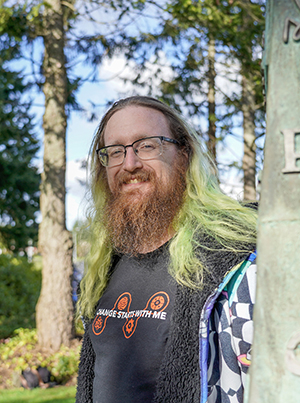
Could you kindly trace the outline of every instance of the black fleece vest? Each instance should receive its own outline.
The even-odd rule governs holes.
[[[202,245],[209,245],[210,250],[204,247],[199,248],[198,255],[205,268],[204,275],[204,288],[200,291],[193,291],[183,286],[178,285],[173,315],[171,321],[170,333],[157,384],[155,403],[193,403],[199,402],[200,396],[199,340],[199,324],[201,312],[207,299],[214,291],[221,282],[227,272],[236,265],[246,259],[249,254],[248,252],[234,253],[221,250],[219,245],[214,245],[211,239],[207,237],[202,240]],[[85,333],[79,368],[76,403],[92,403],[93,370],[95,357],[89,337],[88,332]],[[255,245],[244,245],[244,250],[255,250]]]

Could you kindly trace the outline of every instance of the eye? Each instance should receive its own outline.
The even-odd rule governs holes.
[[[157,143],[156,143],[152,141],[148,140],[149,141],[144,141],[138,144],[138,147],[139,151],[149,151],[153,150],[157,147]]]
[[[109,158],[117,158],[124,154],[124,152],[123,148],[119,147],[115,148],[108,149],[108,154]]]

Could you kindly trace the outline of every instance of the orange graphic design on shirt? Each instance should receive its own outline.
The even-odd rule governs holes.
[[[127,310],[128,313],[131,302],[131,294],[127,292],[126,292],[122,294],[121,294],[116,301],[113,308],[108,312],[115,312],[115,308],[121,309],[122,311]],[[100,314],[95,317],[92,327],[93,331],[95,335],[100,335],[103,331],[105,329],[107,320],[110,316],[109,314],[103,321],[102,315]],[[112,316],[115,314],[110,315]]]
[[[112,317],[120,319],[127,319],[122,328],[125,338],[130,338],[134,333],[136,329],[138,321],[142,316],[144,318],[166,320],[166,315],[165,310],[169,304],[170,300],[169,295],[165,292],[161,291],[152,295],[147,302],[145,308],[141,310],[130,311],[130,307],[132,299],[131,294],[128,292],[121,294],[116,301],[112,309],[98,309],[97,313],[92,325],[92,329],[95,335],[100,335],[106,327],[108,318]]]

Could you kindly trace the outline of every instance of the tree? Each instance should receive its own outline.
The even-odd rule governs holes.
[[[1,135],[0,158],[0,240],[9,249],[15,251],[24,250],[30,240],[36,243],[38,231],[37,216],[39,209],[39,190],[40,176],[37,168],[34,164],[39,145],[34,132],[33,118],[29,112],[30,104],[22,98],[27,88],[20,72],[11,70],[8,63],[20,56],[18,44],[18,33],[10,31],[6,24],[9,18],[2,18],[1,22],[0,39],[0,131]],[[14,14],[8,17],[14,19],[16,23],[20,22]],[[21,30],[22,23],[17,27]]]
[[[172,78],[162,79],[159,85],[153,79],[145,81],[142,74],[138,74],[135,84],[142,86],[149,86],[149,94],[158,87],[162,99],[198,123],[198,131],[206,140],[208,149],[217,163],[216,144],[230,135],[235,135],[233,128],[239,116],[243,114],[244,148],[243,166],[239,162],[233,163],[244,170],[244,199],[254,199],[256,194],[255,189],[255,143],[258,132],[255,128],[262,117],[262,90],[259,65],[258,61],[264,24],[264,1],[236,0],[221,1],[217,0],[188,1],[182,0],[161,2],[155,1],[147,2],[141,1],[130,4],[124,0],[118,3],[120,19],[127,17],[129,12],[143,14],[149,16],[149,4],[157,9],[156,24],[147,24],[151,28],[126,38],[129,44],[128,59],[134,58],[141,73],[145,70],[150,55],[155,55],[153,59],[158,66],[157,73],[161,72],[164,62],[161,57],[162,51],[167,57],[168,66],[172,68]],[[222,87],[218,86],[218,78],[231,80],[233,68],[237,71],[233,80],[240,88],[239,92],[225,93]],[[207,129],[203,128],[203,116],[207,117]]]
[[[244,176],[244,200],[256,200],[256,131],[257,115],[262,113],[263,100],[262,82],[257,78],[260,77],[260,64],[257,55],[257,46],[261,40],[264,27],[264,21],[261,10],[261,4],[254,4],[250,13],[247,7],[247,3],[243,1],[241,10],[244,36],[248,38],[247,43],[242,47],[243,51],[240,54],[242,81],[242,91],[241,106],[243,114],[244,144],[244,153],[242,165]],[[255,27],[253,24],[254,20],[256,23]]]
[[[45,99],[45,110],[43,119],[44,139],[44,169],[42,174],[41,195],[40,199],[42,218],[39,230],[39,248],[43,257],[42,288],[36,311],[36,317],[39,345],[58,351],[61,344],[69,345],[73,336],[73,307],[71,295],[72,255],[72,243],[71,234],[66,230],[65,210],[66,131],[68,114],[74,108],[80,109],[75,97],[76,91],[86,78],[72,76],[72,65],[76,65],[76,61],[84,62],[91,68],[87,77],[93,80],[97,79],[98,64],[101,60],[102,56],[110,53],[110,48],[113,43],[113,35],[110,43],[98,30],[95,34],[89,35],[76,31],[73,27],[76,21],[80,21],[82,17],[91,18],[89,2],[79,5],[80,9],[76,10],[75,1],[49,0],[45,2],[37,0],[26,1],[20,2],[8,2],[3,9],[10,17],[17,13],[21,20],[25,20],[25,28],[21,36],[24,53],[27,47],[33,48],[35,43],[43,39],[43,61],[42,66],[36,58],[32,60],[32,68],[33,74],[31,78],[32,85],[37,84],[38,88],[42,88]],[[9,22],[13,25],[10,18]]]
[[[216,124],[218,118],[221,124],[222,118],[220,113],[216,117],[216,108],[215,93],[221,90],[216,87],[215,54],[215,43],[218,44],[219,55],[218,62],[225,73],[231,69],[236,62],[240,65],[241,85],[240,95],[236,98],[234,94],[223,94],[223,102],[230,107],[234,102],[236,107],[234,113],[236,115],[242,112],[243,118],[243,132],[244,152],[242,166],[244,178],[243,182],[244,190],[244,200],[256,200],[255,178],[256,170],[256,140],[257,134],[256,127],[261,120],[263,113],[262,86],[259,61],[264,23],[263,13],[264,9],[264,1],[234,0],[226,2],[207,0],[198,3],[202,19],[198,17],[195,27],[199,24],[202,29],[207,29],[208,45],[208,50],[207,54],[208,62],[207,78],[208,84],[208,149],[216,160],[216,135],[217,131]],[[228,68],[223,61],[225,54],[227,62],[231,60]],[[235,80],[239,81],[239,74]],[[219,139],[222,136],[219,131]]]
[[[244,178],[244,200],[256,200],[256,139],[261,133],[261,122],[264,118],[263,92],[262,85],[260,61],[262,48],[262,38],[264,27],[264,7],[265,1],[258,0],[254,1],[244,0],[231,1],[233,8],[230,9],[234,16],[235,22],[235,29],[233,32],[229,26],[225,32],[224,43],[231,48],[232,57],[238,61],[240,66],[241,84],[242,91],[240,97],[234,100],[236,112],[242,111],[243,117],[243,129],[244,151],[242,167]]]
[[[73,336],[73,307],[71,295],[72,257],[72,240],[70,232],[66,230],[65,209],[65,198],[66,146],[65,141],[67,121],[66,110],[68,88],[64,49],[65,34],[64,29],[64,8],[60,0],[48,0],[48,4],[43,9],[43,23],[40,27],[44,42],[44,56],[43,67],[44,81],[43,90],[45,97],[45,110],[43,118],[44,138],[44,169],[42,174],[41,197],[41,206],[42,220],[39,230],[39,246],[43,259],[43,276],[42,289],[36,309],[36,316],[39,344],[58,350],[62,343],[68,347]]]
[[[208,143],[207,141],[208,150],[212,156],[215,162],[217,157],[216,146],[216,88],[215,79],[216,75],[215,66],[215,41],[213,37],[210,36],[208,46],[208,75],[207,73],[208,79],[208,93],[207,97],[208,103]]]
[[[65,171],[66,167],[65,148],[65,134],[67,119],[65,110],[67,101],[67,80],[65,67],[64,44],[64,15],[61,2],[53,0],[46,3],[35,2],[11,5],[2,8],[6,16],[7,28],[5,34],[16,35],[14,18],[22,22],[23,30],[19,32],[18,41],[18,47],[21,51],[20,42],[29,44],[41,35],[44,39],[45,53],[43,66],[44,84],[41,79],[38,84],[42,84],[45,96],[44,131],[44,170],[42,174],[41,194],[40,199],[42,218],[39,230],[39,248],[43,257],[42,288],[36,310],[36,320],[40,346],[58,350],[61,344],[69,345],[73,334],[73,307],[71,295],[72,256],[72,242],[70,233],[65,228]],[[23,185],[26,189],[27,183],[24,179]],[[22,203],[20,209],[25,209]],[[41,21],[41,13],[44,13]],[[11,145],[11,139],[7,143]]]

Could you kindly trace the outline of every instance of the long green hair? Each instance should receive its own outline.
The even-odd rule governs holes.
[[[113,249],[103,222],[103,213],[107,195],[109,191],[106,176],[106,171],[97,158],[96,150],[104,145],[104,133],[107,123],[111,116],[119,110],[132,105],[151,108],[159,111],[164,114],[169,124],[170,130],[174,138],[179,141],[180,146],[189,157],[189,164],[186,175],[186,189],[182,208],[176,217],[173,224],[177,234],[169,242],[170,260],[169,271],[178,283],[193,289],[200,289],[203,285],[203,275],[205,268],[197,255],[199,247],[208,247],[201,244],[202,235],[209,236],[220,249],[234,252],[247,251],[251,252],[249,245],[253,245],[256,240],[256,232],[257,212],[253,210],[224,194],[219,187],[214,164],[204,151],[198,137],[188,125],[178,116],[176,112],[161,102],[150,97],[134,96],[116,102],[104,116],[95,135],[91,148],[90,179],[90,194],[91,198],[88,216],[91,249],[87,257],[85,273],[80,285],[80,293],[78,305],[81,315],[91,319],[94,315],[95,307],[107,284],[113,255]]]

